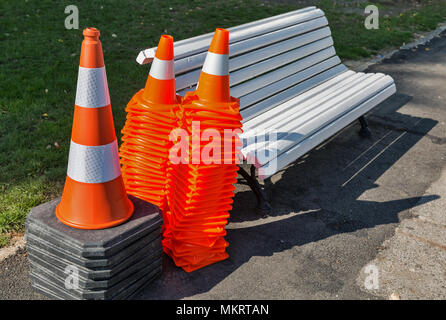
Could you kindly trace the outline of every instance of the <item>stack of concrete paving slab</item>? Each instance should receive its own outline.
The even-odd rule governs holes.
[[[28,215],[26,222],[26,235],[28,256],[30,264],[30,275],[33,288],[39,292],[51,298],[58,299],[128,299],[134,296],[149,283],[158,277],[162,272],[161,259],[162,252],[161,237],[161,230],[162,218],[157,207],[149,203],[133,197],[129,197],[134,204],[135,210],[131,219],[123,224],[112,228],[100,230],[84,230],[72,228],[61,223],[55,215],[55,210],[60,198],[33,208]]]

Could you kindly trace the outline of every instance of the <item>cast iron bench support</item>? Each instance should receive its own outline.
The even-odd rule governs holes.
[[[362,116],[358,119],[361,125],[361,130],[359,131],[359,135],[362,137],[367,138],[371,137],[371,132],[369,128],[368,123],[364,116]]]
[[[267,216],[270,212],[272,208],[269,202],[265,193],[259,183],[256,177],[255,171],[256,169],[254,165],[250,165],[250,174],[240,166],[239,172],[242,176],[247,182],[253,192],[254,192],[257,199],[258,211],[263,216]]]

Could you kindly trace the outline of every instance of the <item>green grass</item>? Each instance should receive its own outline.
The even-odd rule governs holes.
[[[339,56],[344,59],[356,59],[378,54],[381,50],[393,47],[399,47],[403,44],[412,41],[414,32],[434,30],[440,22],[446,22],[446,5],[438,1],[423,7],[417,10],[409,10],[393,16],[380,14],[379,25],[379,29],[375,30],[367,30],[364,26],[364,22],[365,16],[353,13],[345,13],[344,6],[336,6],[333,1],[324,0],[319,5],[325,12],[331,27],[336,49]],[[381,11],[385,11],[387,6],[377,4]],[[371,2],[368,4],[375,4]]]
[[[59,195],[62,191],[66,170],[81,40],[83,28],[93,26],[100,29],[103,46],[115,123],[118,139],[125,120],[124,107],[133,94],[144,85],[149,66],[139,66],[135,61],[136,54],[143,48],[155,46],[161,34],[169,33],[177,40],[212,31],[217,27],[228,27],[294,10],[296,6],[265,3],[254,0],[197,0],[193,1],[179,0],[170,1],[146,0],[76,1],[80,15],[80,30],[68,30],[64,29],[65,7],[73,2],[41,0],[1,0],[0,5],[0,17],[1,25],[0,40],[2,51],[0,60],[0,247],[8,242],[10,232],[23,232],[24,220],[30,208]],[[411,12],[397,17],[382,18],[380,30],[372,31],[366,30],[363,25],[364,17],[356,14],[346,14],[331,1],[323,1],[320,5],[326,12],[332,29],[337,51],[342,58],[357,58],[371,55],[388,46],[398,46],[411,40],[413,31],[434,29],[438,22],[446,20],[446,9],[433,6],[420,9],[415,16]]]
[[[11,238],[10,234],[0,234],[0,248],[7,245],[10,242]]]

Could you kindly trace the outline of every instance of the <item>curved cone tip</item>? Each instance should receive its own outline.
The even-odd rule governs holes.
[[[83,30],[83,34],[85,38],[89,37],[97,39],[99,38],[100,32],[99,30],[93,27],[90,27]]]
[[[218,54],[228,54],[229,52],[229,31],[225,29],[221,28],[217,28],[215,32],[211,43],[209,48],[209,52],[217,53]]]
[[[173,37],[169,35],[162,35],[159,42],[155,55],[155,57],[161,60],[174,60]]]
[[[81,53],[80,60],[80,66],[87,68],[97,68],[104,67],[104,62],[101,43],[99,39],[100,32],[98,29],[90,27],[83,30],[84,39],[82,43]]]
[[[196,93],[200,99],[215,102],[230,102],[229,71],[228,59],[229,47],[229,31],[218,27],[215,32],[206,57],[205,63],[204,63],[197,86]]]
[[[155,55],[158,60],[169,61],[165,63],[155,60],[153,61],[143,94],[143,98],[155,104],[173,104],[177,103],[175,87],[174,65],[173,58],[174,60],[173,37],[169,35],[162,35],[159,42]]]

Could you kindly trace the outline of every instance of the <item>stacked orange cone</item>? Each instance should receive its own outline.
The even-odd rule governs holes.
[[[88,28],[83,31],[84,38],[82,45],[78,79],[72,132],[66,181],[61,201],[56,210],[56,215],[61,222],[72,227],[83,229],[102,229],[118,225],[130,218],[133,212],[133,205],[127,196],[124,186],[119,163],[118,146],[114,126],[104,62],[101,43],[99,39],[100,31],[94,28]]]
[[[145,87],[135,94],[126,107],[127,115],[126,123],[122,131],[123,135],[120,153],[124,182],[128,193],[156,205],[162,210],[164,219],[163,234],[168,238],[168,223],[166,198],[168,162],[168,154],[173,143],[169,139],[170,132],[177,127],[177,117],[176,113],[179,109],[180,97],[176,95],[175,87],[174,66],[173,37],[164,34],[160,39],[156,53]]]
[[[163,242],[165,252],[173,259],[176,265],[182,267],[185,271],[190,272],[213,263],[227,258],[226,248],[228,244],[224,238],[226,234],[225,227],[232,205],[238,168],[236,160],[239,154],[239,147],[240,143],[237,135],[224,136],[224,129],[228,129],[241,131],[241,117],[239,113],[239,100],[234,98],[230,97],[229,82],[228,50],[229,32],[224,29],[217,29],[212,40],[200,77],[196,91],[188,93],[184,99],[181,106],[182,128],[186,130],[190,138],[191,150],[188,155],[189,164],[180,164],[172,165],[169,174],[169,191],[167,195],[170,212],[170,238]],[[212,140],[221,152],[217,155],[209,153],[209,141],[195,143],[207,129],[213,129],[221,138]],[[211,154],[214,162],[204,159],[205,154]],[[222,146],[229,142],[229,151]],[[214,164],[218,157],[221,164]],[[201,154],[201,161],[196,160]],[[199,123],[199,129],[194,127]]]

